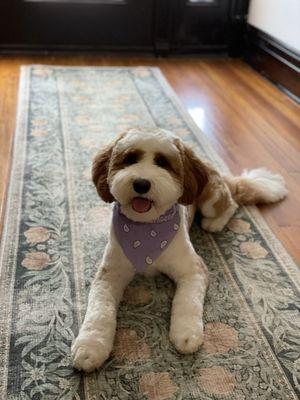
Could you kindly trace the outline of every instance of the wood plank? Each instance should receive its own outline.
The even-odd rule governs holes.
[[[211,142],[214,148],[229,166],[234,173],[240,173],[242,169],[261,166],[265,166],[280,173],[285,177],[290,192],[288,198],[279,204],[260,207],[262,213],[277,237],[281,240],[296,262],[300,263],[300,246],[298,242],[300,227],[300,107],[284,94],[240,60],[177,58],[160,59],[141,57],[50,56],[0,57],[0,208],[4,209],[5,195],[9,177],[10,155],[15,122],[19,69],[22,64],[86,65],[102,66],[106,65],[123,66],[150,65],[159,66],[185,106]]]

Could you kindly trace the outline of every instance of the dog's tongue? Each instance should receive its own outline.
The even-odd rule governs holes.
[[[151,206],[151,201],[148,199],[140,197],[136,197],[132,199],[132,207],[134,210],[135,211],[140,213],[144,213],[150,210]]]

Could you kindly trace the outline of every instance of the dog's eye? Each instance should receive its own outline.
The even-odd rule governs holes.
[[[126,165],[132,165],[138,162],[138,154],[134,153],[130,153],[128,154],[127,154],[123,160],[123,163]]]
[[[170,164],[166,157],[162,155],[157,155],[155,158],[155,164],[160,167],[163,168],[169,168],[170,166]]]

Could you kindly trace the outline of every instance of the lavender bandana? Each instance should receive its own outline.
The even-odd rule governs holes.
[[[173,239],[179,229],[180,221],[179,209],[177,204],[173,205],[168,211],[153,222],[135,222],[129,219],[123,214],[121,212],[119,204],[115,204],[113,211],[113,225],[115,234],[119,243],[128,259],[131,261],[138,273],[143,273],[147,266],[151,265],[162,253],[166,249]]]

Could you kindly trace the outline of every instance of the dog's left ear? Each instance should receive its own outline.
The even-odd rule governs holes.
[[[109,165],[114,145],[114,143],[111,143],[99,152],[95,157],[93,162],[92,171],[92,179],[95,186],[99,195],[103,201],[110,203],[114,201],[114,198],[110,192],[110,191],[107,179],[108,177]]]
[[[196,201],[200,196],[208,181],[208,174],[207,167],[198,157],[193,150],[187,147],[180,139],[176,139],[175,142],[176,145],[179,149],[181,155],[183,166],[183,193],[178,202],[184,205],[189,205]]]

